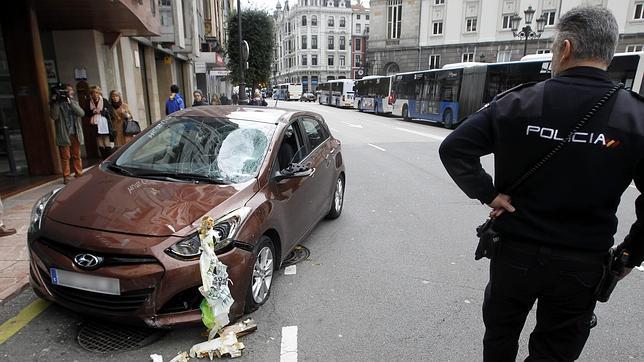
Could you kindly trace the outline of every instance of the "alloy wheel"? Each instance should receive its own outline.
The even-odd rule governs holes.
[[[253,269],[253,273],[252,296],[255,303],[259,304],[263,303],[269,293],[272,281],[274,261],[272,250],[268,246],[264,246],[259,252]]]
[[[344,191],[343,189],[344,187],[343,182],[341,178],[338,178],[336,186],[336,190],[334,196],[334,207],[337,214],[341,211],[342,207]]]

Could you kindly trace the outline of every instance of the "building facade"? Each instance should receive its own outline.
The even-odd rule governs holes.
[[[118,90],[129,105],[133,116],[143,128],[165,117],[165,101],[169,94],[171,84],[179,84],[187,104],[192,103],[192,90],[196,88],[195,64],[203,55],[201,49],[207,44],[205,26],[204,7],[213,8],[216,3],[225,0],[100,0],[92,2],[77,0],[67,0],[64,7],[57,0],[26,0],[15,3],[0,15],[0,192],[4,192],[2,187],[22,178],[60,174],[59,153],[55,143],[53,125],[49,113],[50,87],[59,82],[72,84],[82,107],[88,107],[88,89],[91,84],[100,86],[106,99],[111,90]],[[83,129],[85,144],[81,151],[84,158],[97,158],[98,154],[92,127],[88,118],[83,118]],[[211,25],[211,31],[221,36],[221,24]]]
[[[292,5],[286,0],[283,9],[279,1],[274,13],[275,27],[275,42],[272,84],[287,83],[301,83],[304,91],[314,91],[318,83],[330,80],[350,78],[352,66],[350,41],[352,34],[351,26],[352,12],[350,0],[299,0]]]
[[[367,75],[364,66],[367,44],[369,33],[370,10],[362,5],[361,2],[352,6],[352,11],[351,48],[352,52],[351,57],[352,63],[351,78],[355,79],[359,79]]]
[[[574,7],[581,5],[593,5],[607,7],[613,12],[619,24],[620,38],[617,52],[641,50],[644,43],[644,0],[639,0],[371,0],[371,29],[368,43],[367,68],[375,74],[387,74],[424,69],[438,68],[450,63],[467,62],[491,62],[520,60],[526,54],[550,53],[554,32],[554,26],[559,16]],[[530,7],[535,11],[530,27],[536,31],[537,27],[536,20],[542,16],[545,20],[545,28],[540,38],[526,41],[513,37],[511,18],[515,13],[522,17],[519,29],[526,25],[524,11]]]

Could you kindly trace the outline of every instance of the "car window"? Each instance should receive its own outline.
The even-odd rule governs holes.
[[[318,120],[311,118],[305,118],[300,119],[303,126],[305,135],[308,139],[312,150],[320,145],[328,138],[328,134],[322,125]]]
[[[139,175],[164,173],[170,176],[174,173],[181,174],[192,174],[207,177],[225,183],[233,183],[244,182],[256,176],[267,152],[275,128],[273,124],[208,117],[172,117],[161,122],[134,142],[116,161],[117,166],[125,167],[133,173]]]
[[[292,123],[285,129],[283,138],[277,156],[278,170],[282,170],[292,163],[297,163],[303,160],[306,155],[306,148],[300,134],[297,130],[297,123]]]

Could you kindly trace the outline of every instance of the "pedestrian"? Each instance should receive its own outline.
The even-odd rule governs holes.
[[[16,233],[16,229],[14,228],[8,228],[3,222],[3,217],[4,209],[3,204],[1,198],[0,199],[0,237],[8,236]]]
[[[211,98],[211,104],[214,105],[221,105],[222,103],[219,97],[215,94],[213,94]]]
[[[97,85],[92,85],[90,88],[90,96],[89,109],[86,113],[86,116],[90,117],[90,124],[96,126],[97,130],[97,144],[99,148],[99,152],[102,159],[106,159],[112,152],[112,142],[114,142],[116,138],[116,133],[112,124],[112,114],[110,102],[103,98],[101,87]]]
[[[166,116],[177,111],[185,108],[185,104],[183,99],[180,94],[178,85],[174,84],[170,87],[171,94],[167,100],[165,106]]]
[[[248,103],[249,105],[260,106],[267,106],[268,104],[261,95],[259,89],[255,89],[254,94],[254,98]]]
[[[116,133],[115,141],[114,142],[116,147],[121,147],[130,141],[134,136],[134,134],[126,134],[126,128],[127,122],[133,118],[132,114],[129,108],[129,105],[122,100],[122,96],[120,92],[116,90],[112,90],[109,95],[112,112],[112,121],[113,127]]]
[[[239,103],[239,95],[235,92],[233,92],[231,98],[233,106],[234,105],[238,105]]]
[[[204,97],[202,91],[198,89],[193,92],[193,102],[192,106],[194,107],[197,106],[201,106],[208,105],[208,103]]]
[[[71,157],[75,178],[82,176],[82,163],[80,146],[84,144],[84,140],[81,117],[86,113],[74,98],[74,90],[71,85],[60,83],[52,88],[52,95],[50,103],[50,115],[54,122],[55,137],[61,160],[61,164],[63,175],[63,182],[66,184],[70,182],[71,173],[70,166],[70,159]]]
[[[228,105],[232,104],[231,100],[224,94],[221,94],[220,99],[221,104],[224,105]]]
[[[490,278],[484,293],[483,318],[486,330],[483,340],[485,361],[515,361],[519,336],[533,304],[537,301],[536,326],[529,339],[529,361],[572,361],[578,359],[588,338],[597,296],[594,291],[602,279],[604,262],[612,245],[617,223],[616,212],[621,196],[633,178],[640,192],[644,189],[644,129],[641,125],[644,103],[639,95],[618,88],[609,78],[606,70],[613,57],[619,34],[618,24],[611,11],[600,7],[576,7],[561,16],[555,28],[555,36],[552,46],[552,78],[542,82],[521,85],[499,95],[450,134],[440,146],[440,157],[449,174],[466,195],[491,207],[492,228],[486,234],[497,237],[490,264]],[[635,205],[638,218],[624,241],[617,248],[618,254],[624,249],[630,254],[619,277],[623,277],[644,260],[644,228],[639,216],[644,215],[644,197],[640,195]],[[482,168],[479,157],[492,153],[495,158],[495,180]],[[551,158],[543,157],[556,148],[560,148]]]

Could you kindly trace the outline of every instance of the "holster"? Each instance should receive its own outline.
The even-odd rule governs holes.
[[[625,266],[621,259],[621,254],[618,254],[614,248],[609,249],[609,254],[603,268],[603,275],[595,291],[596,300],[600,302],[607,302],[620,279],[620,276],[624,271]]]
[[[475,260],[479,260],[484,257],[492,259],[495,254],[498,244],[500,240],[500,235],[495,231],[493,227],[494,223],[494,219],[489,218],[485,223],[478,226],[476,229],[477,236],[479,240],[475,253]]]

